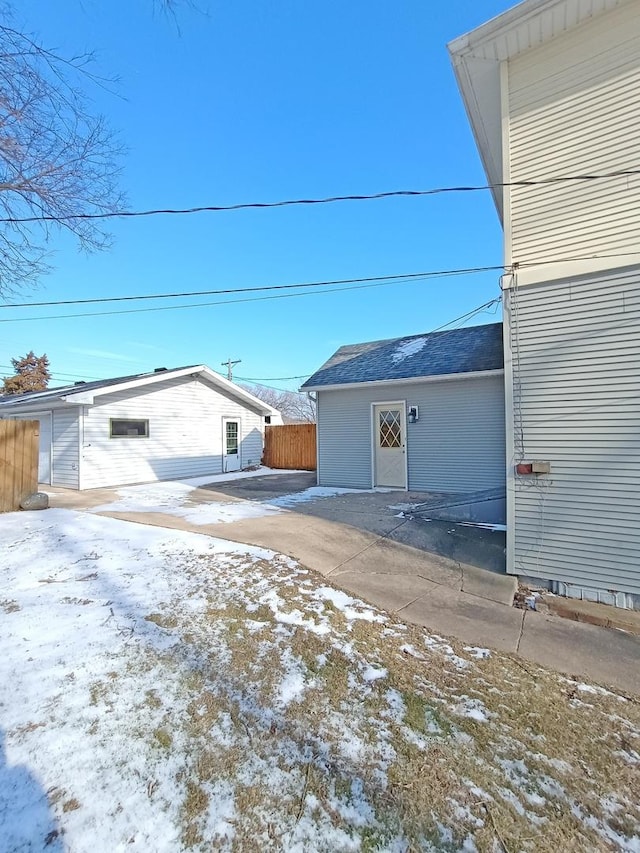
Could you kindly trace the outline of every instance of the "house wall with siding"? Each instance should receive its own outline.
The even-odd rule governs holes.
[[[558,592],[627,606],[640,605],[640,536],[636,531],[640,481],[640,410],[637,397],[640,372],[640,290],[637,252],[640,245],[640,176],[509,189],[505,205],[505,264],[525,264],[504,282],[505,377],[507,412],[507,571],[551,581]],[[640,127],[640,17],[636,1],[603,13],[508,61],[503,68],[504,182],[576,174],[601,174],[639,167],[633,158]],[[513,470],[517,461],[550,461],[550,476],[518,477]]]
[[[405,384],[399,382],[384,386],[369,385],[359,388],[318,391],[318,481],[320,485],[371,489],[372,483],[372,403],[405,400],[408,406],[419,405],[420,415],[417,424],[407,424],[408,484],[410,490],[461,492],[504,486],[505,470],[504,382],[502,374],[488,377],[447,380]]]
[[[259,464],[262,453],[264,429],[264,416],[199,379],[174,379],[167,382],[96,397],[94,405],[84,407],[81,459],[82,470],[81,489],[113,485],[220,473],[223,469],[223,416],[238,419],[240,423],[240,452],[242,465]],[[149,438],[110,438],[110,418],[149,420]]]
[[[640,134],[640,15],[635,1],[597,16],[539,47],[527,51],[508,61],[508,109],[507,179],[516,180],[603,173],[638,168],[638,138]],[[536,187],[512,188],[510,195],[510,221],[504,223],[508,244],[511,240],[511,261],[548,264],[541,277],[548,279],[554,274],[548,262],[597,254],[614,255],[637,251],[640,244],[640,175],[605,180],[568,182]]]
[[[513,405],[513,445],[509,476],[512,545],[508,571],[577,586],[575,594],[613,602],[611,590],[640,595],[640,352],[640,267],[560,282],[554,281],[508,291],[506,325],[512,341]],[[514,474],[513,464],[521,459],[551,462],[549,476],[521,477]]]
[[[47,409],[25,411],[21,409],[20,414],[7,411],[2,413],[2,418],[11,418],[43,421],[51,418],[51,430],[41,427],[41,439],[48,442],[48,451],[50,455],[50,480],[52,485],[76,489],[79,488],[79,447],[80,425],[80,407],[73,407],[61,409],[52,407],[50,403]],[[40,453],[48,452],[46,448],[41,445]]]

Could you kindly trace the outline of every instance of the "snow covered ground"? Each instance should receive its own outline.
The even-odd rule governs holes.
[[[415,627],[406,626],[318,579],[281,555],[208,537],[65,510],[0,515],[0,853],[222,850],[345,851],[358,850],[640,850],[640,708],[638,703],[592,685],[577,682],[484,648],[464,647]]]

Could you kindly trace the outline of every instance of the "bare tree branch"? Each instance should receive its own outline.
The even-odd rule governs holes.
[[[91,112],[85,90],[87,84],[105,87],[113,82],[92,73],[88,67],[92,60],[91,53],[66,58],[43,46],[35,36],[19,32],[12,25],[8,6],[0,6],[0,208],[5,218],[52,217],[52,221],[32,224],[3,223],[0,233],[0,296],[32,284],[49,269],[48,243],[55,229],[69,231],[86,252],[110,246],[110,238],[99,221],[68,217],[94,213],[115,212],[124,209],[124,200],[118,189],[121,156],[123,149],[104,118]]]
[[[261,400],[279,410],[285,423],[316,423],[316,400],[309,394],[300,392],[281,390],[268,386],[255,385],[253,386],[243,386],[248,391]]]

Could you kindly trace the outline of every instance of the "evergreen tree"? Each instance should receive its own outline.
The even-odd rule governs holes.
[[[45,390],[50,380],[49,361],[47,355],[37,356],[31,350],[27,355],[21,358],[11,359],[15,372],[14,376],[8,377],[3,380],[3,394],[8,395],[15,395],[29,392]]]

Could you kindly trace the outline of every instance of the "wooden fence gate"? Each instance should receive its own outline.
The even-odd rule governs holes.
[[[22,499],[37,491],[38,483],[39,437],[39,421],[8,420],[0,420],[0,512],[9,512],[19,510]]]
[[[265,426],[265,445],[262,463],[268,467],[280,469],[316,470],[316,424],[294,424]]]

